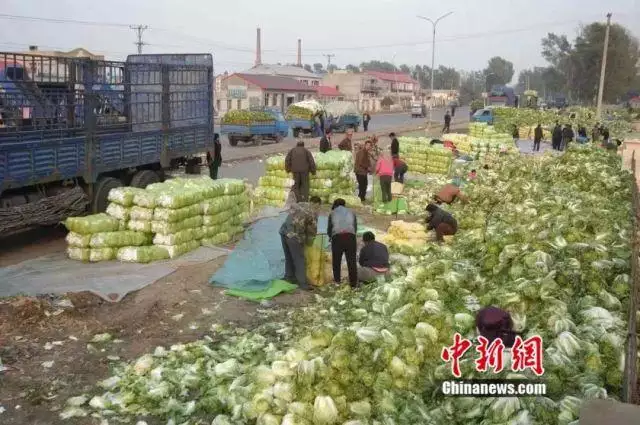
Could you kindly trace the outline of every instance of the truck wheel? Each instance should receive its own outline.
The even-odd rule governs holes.
[[[238,145],[238,140],[232,137],[230,137],[229,140],[229,144],[234,147]]]
[[[122,187],[123,185],[122,181],[116,178],[110,177],[103,177],[94,185],[93,198],[91,206],[92,213],[100,213],[106,211],[107,206],[109,202],[108,199],[108,195],[111,189]]]
[[[275,143],[279,143],[283,140],[283,136],[279,134],[275,137],[275,140],[274,138]]]
[[[293,136],[294,138],[298,138],[300,134],[300,129],[294,128],[293,131]]]
[[[359,130],[359,126],[354,126],[354,132],[358,132]]]
[[[136,173],[133,177],[131,181],[130,186],[144,189],[149,185],[153,183],[157,183],[161,181],[161,177],[155,171],[149,170],[141,170]]]

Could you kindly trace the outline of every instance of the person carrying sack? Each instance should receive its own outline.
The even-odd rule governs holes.
[[[345,200],[341,198],[337,198],[332,205],[332,210],[328,218],[327,235],[330,237],[331,243],[333,276],[335,284],[340,284],[341,278],[341,265],[343,253],[346,258],[350,286],[354,289],[357,285],[358,280],[357,261],[357,242],[356,238],[357,226],[357,219],[353,211],[347,208]]]

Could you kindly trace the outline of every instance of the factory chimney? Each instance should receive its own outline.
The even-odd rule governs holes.
[[[262,64],[261,59],[261,31],[259,27],[257,28],[256,49],[256,53],[255,66],[258,66]]]
[[[302,67],[301,51],[302,41],[301,39],[298,39],[297,56],[297,65],[298,67]]]

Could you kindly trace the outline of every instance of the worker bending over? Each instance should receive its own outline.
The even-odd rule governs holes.
[[[364,245],[360,251],[359,258],[358,277],[358,281],[367,283],[375,281],[381,276],[385,277],[389,277],[389,253],[387,247],[383,244],[375,240],[375,235],[371,232],[365,232],[362,237]]]
[[[464,203],[468,202],[468,198],[460,191],[459,187],[459,183],[454,182],[446,185],[434,196],[434,200],[436,204],[440,204],[445,203],[451,205],[457,198]]]
[[[426,210],[429,214],[427,221],[427,231],[435,230],[436,234],[436,239],[438,242],[442,242],[444,236],[448,236],[455,235],[457,231],[457,222],[453,215],[442,209],[436,204],[430,203],[426,208]]]
[[[304,246],[312,243],[317,233],[318,207],[322,201],[316,196],[312,196],[309,203],[301,203],[293,204],[289,214],[280,228],[279,233],[281,238],[285,259],[285,273],[284,280],[297,283],[300,289],[307,290],[311,289],[307,282],[306,269],[306,263],[304,255]]]

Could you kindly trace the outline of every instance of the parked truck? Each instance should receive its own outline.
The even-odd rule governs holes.
[[[213,147],[214,134],[213,113],[213,62],[211,54],[168,54],[132,55],[122,62],[9,53],[0,53],[0,214],[4,218],[0,224],[0,236],[39,226],[55,224],[71,214],[106,211],[109,190],[126,185],[142,188],[165,179],[165,171],[182,165],[193,166],[200,161],[201,154]]]
[[[239,141],[246,142],[252,142],[259,145],[264,140],[272,140],[278,143],[289,134],[289,125],[280,110],[272,108],[261,108],[259,112],[269,115],[273,119],[269,121],[249,122],[240,124],[232,123],[225,123],[223,117],[223,123],[221,127],[221,134],[227,135],[230,146],[237,146]],[[250,117],[250,111],[247,111]]]
[[[501,85],[496,85],[498,86],[493,86],[487,97],[487,106],[507,106],[512,107],[517,106],[517,97],[512,87]]]

